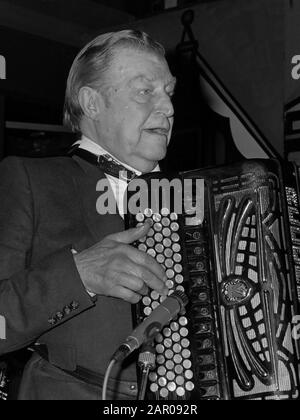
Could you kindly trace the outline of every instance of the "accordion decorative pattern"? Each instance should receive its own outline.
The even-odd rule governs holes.
[[[285,198],[286,187],[279,164],[274,161],[246,161],[229,168],[225,167],[187,172],[177,175],[182,180],[203,178],[205,182],[205,218],[200,222],[189,213],[177,214],[163,207],[159,213],[152,213],[151,207],[129,219],[130,226],[151,218],[153,224],[148,236],[135,246],[148,253],[166,268],[168,286],[170,290],[183,289],[189,298],[186,315],[175,320],[156,337],[157,367],[150,375],[149,399],[299,399],[299,345],[292,335],[293,320],[299,313],[299,305],[295,275],[289,221],[289,211]],[[159,304],[160,298],[153,290],[136,309],[135,318],[138,323]],[[154,173],[143,177],[148,181],[157,176],[162,178],[167,175]]]

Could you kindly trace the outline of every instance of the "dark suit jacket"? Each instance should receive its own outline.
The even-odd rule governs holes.
[[[96,191],[96,183],[105,176],[98,168],[76,157],[35,159],[8,157],[0,165],[0,314],[6,318],[7,330],[7,340],[0,340],[0,355],[27,346],[36,341],[47,345],[51,363],[64,369],[73,370],[79,365],[96,372],[104,373],[108,362],[112,354],[132,329],[130,304],[118,299],[98,296],[96,303],[85,291],[72,257],[71,248],[81,251],[100,240],[108,234],[124,230],[123,219],[118,215],[110,215],[100,216],[96,210],[96,202],[100,193]],[[135,369],[132,364],[120,373],[120,379],[135,380]],[[26,387],[34,386],[26,378]]]

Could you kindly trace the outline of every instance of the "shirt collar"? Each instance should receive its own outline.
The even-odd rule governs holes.
[[[82,135],[81,139],[80,139],[73,144],[75,145],[79,144],[79,148],[81,148],[90,152],[96,155],[102,155],[107,154],[109,155],[118,162],[122,165],[129,170],[135,172],[139,177],[142,173],[141,172],[126,164],[122,162],[109,152],[97,143],[89,138],[83,135]],[[150,172],[156,172],[160,170],[159,165],[158,165]]]

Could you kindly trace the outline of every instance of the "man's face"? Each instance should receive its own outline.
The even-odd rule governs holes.
[[[107,73],[107,89],[103,109],[96,124],[98,142],[116,157],[123,162],[142,172],[151,171],[166,154],[168,144],[170,139],[173,123],[174,110],[171,100],[175,86],[175,79],[171,74],[167,63],[165,59],[152,53],[126,48],[120,48],[112,60],[111,65]]]

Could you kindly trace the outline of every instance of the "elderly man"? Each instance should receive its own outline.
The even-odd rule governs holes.
[[[147,233],[149,225],[125,231],[122,216],[122,201],[127,182],[118,178],[119,171],[125,169],[130,176],[156,170],[158,161],[165,157],[171,133],[174,113],[171,99],[175,86],[175,80],[168,67],[162,46],[142,32],[128,30],[99,36],[85,47],[75,58],[68,78],[65,103],[65,120],[81,137],[69,157],[42,159],[7,158],[0,165],[1,184],[0,189],[0,314],[6,321],[6,340],[0,340],[0,355],[35,343],[36,351],[24,370],[19,399],[99,399],[105,370],[112,354],[132,329],[131,316],[131,304],[137,303],[150,287],[162,295],[167,295],[164,270],[152,257],[133,248],[130,244]],[[135,360],[112,372],[108,387],[108,398],[135,399],[137,394]],[[96,203],[100,193],[96,189],[97,182],[106,177],[117,201],[119,214],[100,215],[97,211]]]

